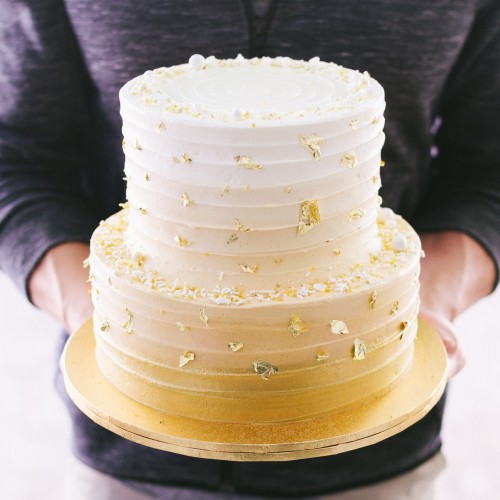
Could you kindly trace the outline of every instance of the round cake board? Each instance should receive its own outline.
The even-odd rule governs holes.
[[[146,446],[195,457],[237,461],[278,461],[302,459],[337,454],[373,444],[401,432],[425,416],[443,394],[447,379],[446,354],[441,340],[435,331],[420,320],[412,366],[392,390],[375,399],[353,409],[305,421],[259,424],[219,423],[169,415],[145,406],[125,396],[105,379],[98,368],[95,358],[95,342],[91,319],[68,339],[62,360],[62,365],[67,392],[80,410],[99,425],[123,437]]]

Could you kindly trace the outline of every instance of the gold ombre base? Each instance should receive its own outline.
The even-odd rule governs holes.
[[[123,437],[146,446],[195,457],[239,461],[280,461],[301,459],[338,454],[373,444],[404,430],[425,416],[441,397],[447,381],[446,355],[442,342],[434,330],[420,321],[412,367],[391,391],[374,400],[344,412],[307,421],[263,424],[238,424],[207,422],[183,417],[174,417],[145,406],[126,397],[107,381],[98,369],[95,359],[95,343],[91,319],[68,340],[62,362],[66,387],[69,395],[82,412],[98,424]]]

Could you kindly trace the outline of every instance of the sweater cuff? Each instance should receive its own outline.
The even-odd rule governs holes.
[[[70,242],[78,242],[89,243],[92,233],[100,222],[82,206],[76,205],[69,206],[51,205],[41,207],[38,203],[24,208],[9,219],[2,228],[0,248],[0,267],[9,276],[16,286],[27,298],[31,302],[28,285],[30,277],[37,265],[51,248],[59,244]]]
[[[500,275],[500,232],[498,215],[485,207],[481,207],[476,204],[466,204],[468,205],[432,207],[432,211],[428,211],[421,214],[411,222],[418,233],[432,233],[446,231],[459,231],[469,236],[478,242],[491,257],[495,266],[496,273],[495,284],[492,291],[497,287]]]

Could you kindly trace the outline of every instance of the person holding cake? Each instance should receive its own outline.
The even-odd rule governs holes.
[[[233,256],[235,269],[217,268],[217,279],[231,291],[231,275],[248,289],[273,272],[291,276],[287,298],[345,292],[354,283],[319,277],[326,253],[344,269],[365,265],[363,257],[378,256],[376,228],[380,165],[383,203],[402,215],[418,230],[426,256],[421,262],[420,314],[440,333],[451,360],[451,376],[464,365],[452,322],[457,315],[495,288],[500,257],[500,178],[495,123],[499,105],[499,8],[491,1],[465,11],[459,6],[432,5],[432,14],[416,4],[406,4],[404,13],[388,1],[360,20],[358,10],[349,5],[333,7],[307,2],[221,2],[217,9],[213,4],[117,6],[110,2],[91,8],[77,1],[64,5],[54,1],[45,7],[7,2],[8,17],[0,32],[4,54],[0,61],[2,96],[0,150],[0,264],[34,304],[52,314],[72,334],[93,312],[88,290],[88,271],[81,266],[89,253],[88,241],[95,227],[125,200],[118,92],[127,81],[146,72],[126,96],[122,93],[129,221],[127,255],[120,256],[137,283],[152,282],[141,274],[147,264],[167,275],[186,258],[199,287],[188,290],[193,300],[215,280],[197,269],[196,239],[185,233],[169,233],[168,223],[195,216],[185,227],[235,223],[220,243],[207,232],[202,252]],[[226,491],[257,495],[318,495],[380,480],[402,473],[432,457],[441,448],[439,435],[445,397],[426,416],[404,432],[372,446],[330,457],[283,463],[234,463],[198,459],[150,449],[125,440],[95,425],[67,400],[74,424],[76,454],[87,464],[157,497],[172,498],[173,487],[184,486],[193,499],[211,490],[217,499]],[[140,328],[141,316],[132,312],[135,302],[121,304],[122,323],[106,305],[108,288],[126,296],[125,287],[114,287],[124,268],[102,271],[106,265],[95,250],[90,262],[94,279],[104,279],[93,289],[96,335],[111,339],[118,327],[130,334]],[[294,67],[288,91],[248,80],[247,95],[271,94],[273,103],[233,104],[231,96],[236,93],[228,68],[252,65],[251,61],[275,71]],[[287,213],[250,222],[258,207],[243,201],[253,190],[270,192],[278,179],[283,185],[271,197],[293,207]],[[300,194],[302,171],[319,177],[327,157],[336,157],[335,181],[318,183],[310,193],[321,199],[319,205]],[[327,229],[340,209],[321,200],[331,197],[338,203],[342,175],[347,184],[359,174],[367,179],[346,196],[346,218]],[[180,317],[172,325],[176,331],[192,330],[193,336],[218,323],[211,304],[199,310],[199,324],[193,328]],[[290,313],[289,341],[315,334],[313,323],[320,313],[319,307],[310,319]],[[179,198],[165,211],[150,186],[168,170],[173,176],[160,189],[167,195],[179,186]],[[218,293],[209,297],[212,302],[234,301],[244,313],[247,303],[281,297],[275,289],[269,297]],[[390,234],[387,251],[403,254],[414,234],[399,222],[398,231]],[[279,153],[309,167],[301,169],[289,166],[282,180],[270,170],[280,163],[278,147],[294,135],[296,142]],[[404,296],[392,300],[387,315],[414,335],[417,324],[404,319]],[[175,81],[186,76],[187,83],[171,88],[157,115],[137,111],[152,108],[163,98],[155,80]],[[382,153],[383,106],[371,77],[323,61],[368,71],[385,87],[385,142]],[[276,380],[288,368],[254,360],[255,375]],[[304,262],[287,257],[314,247],[315,264],[292,286]],[[183,374],[204,359],[188,349],[175,355]],[[274,252],[271,261],[240,262],[253,245]],[[292,229],[273,241],[258,240],[259,227],[276,230],[278,222]],[[231,338],[225,356],[245,354],[251,347],[247,340]],[[280,99],[295,94],[319,105],[280,108]],[[332,99],[323,78],[331,70],[337,91],[346,88],[347,100]],[[367,294],[365,308],[377,311],[385,297],[374,287]],[[232,152],[227,158],[214,155],[232,150],[232,144],[214,147],[226,138],[229,130],[235,144],[247,144],[246,150]],[[336,341],[349,331],[339,317],[328,319]],[[354,360],[363,359],[371,345],[356,338]],[[210,87],[188,81],[216,69]],[[203,174],[217,189],[192,193]],[[226,160],[236,172],[234,186],[223,181]],[[343,150],[337,137],[365,138]],[[393,219],[392,211],[385,209],[377,216],[385,228]],[[245,155],[267,145],[267,161]],[[332,352],[317,351],[314,362],[328,364]],[[222,59],[244,54],[226,62],[191,54],[209,52]],[[213,162],[208,175],[197,169],[203,158]],[[98,234],[95,245],[104,251],[115,252]],[[167,223],[154,227],[157,213],[168,213]],[[163,163],[156,168],[154,154],[162,155],[169,148]],[[191,140],[193,152],[174,149]],[[150,73],[146,71],[182,63],[190,64]],[[315,126],[302,135],[294,130],[309,124]],[[208,206],[205,212],[188,212],[198,204]],[[288,223],[291,214],[298,213],[297,228]],[[157,288],[175,294],[171,282]],[[407,309],[416,314],[416,295]],[[154,310],[160,321],[165,312],[160,306]],[[282,56],[311,60],[302,64]],[[224,210],[209,207],[213,198]],[[236,208],[248,218],[234,218]],[[187,126],[184,118],[202,123]],[[221,112],[211,108],[214,99]],[[275,264],[282,271],[268,271]]]

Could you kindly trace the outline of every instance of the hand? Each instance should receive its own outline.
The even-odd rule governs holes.
[[[465,363],[465,356],[460,344],[456,330],[452,322],[461,313],[478,300],[492,291],[495,280],[495,266],[491,257],[478,242],[465,234],[458,232],[451,231],[447,232],[433,233],[420,235],[426,256],[421,262],[420,289],[421,306],[420,315],[434,327],[440,336],[448,353],[449,365],[449,379],[462,369]]]
[[[449,380],[462,370],[466,362],[465,354],[458,337],[456,329],[452,322],[447,319],[442,315],[431,310],[421,309],[418,315],[426,322],[435,329],[443,342],[447,353],[448,365],[448,380]]]
[[[74,333],[92,314],[93,308],[89,293],[88,270],[83,268],[83,261],[89,256],[89,245],[81,243],[71,242],[59,245],[49,250],[34,270],[29,282],[30,297],[34,305],[47,312],[62,324],[69,333]]]

